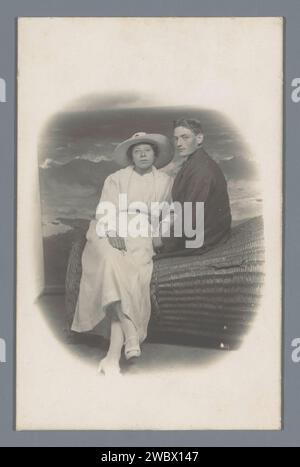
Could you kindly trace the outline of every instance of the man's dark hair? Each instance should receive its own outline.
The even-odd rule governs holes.
[[[127,151],[127,156],[131,163],[132,161],[133,163],[133,156],[132,158],[133,150],[136,146],[137,146],[141,144],[149,144],[152,148],[154,152],[154,156],[157,157],[159,153],[158,145],[154,143],[150,142],[152,143],[144,142],[146,143],[140,142],[129,147]]]
[[[186,118],[180,118],[182,119],[174,120],[173,125],[173,127],[174,129],[178,127],[184,127],[189,129],[196,135],[201,134],[199,133],[203,134],[202,126],[200,121],[196,119]]]

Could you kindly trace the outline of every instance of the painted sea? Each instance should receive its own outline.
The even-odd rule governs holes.
[[[233,124],[223,115],[215,111],[193,108],[152,108],[103,109],[63,112],[54,116],[48,123],[41,136],[39,146],[39,166],[45,269],[46,290],[51,291],[63,291],[68,258],[72,242],[79,227],[86,227],[93,216],[100,197],[103,184],[107,176],[117,170],[118,166],[112,160],[112,154],[117,144],[137,132],[162,133],[172,138],[172,121],[183,116],[201,119],[205,137],[204,146],[206,150],[220,165],[227,179],[232,211],[233,223],[237,224],[262,213],[262,201],[259,176],[255,156],[243,141],[242,135],[238,134]],[[176,157],[164,170],[175,177],[178,168],[178,162]]]

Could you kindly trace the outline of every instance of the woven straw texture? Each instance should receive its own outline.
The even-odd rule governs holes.
[[[158,342],[217,348],[225,350],[233,349],[239,346],[255,315],[261,297],[264,280],[264,243],[262,218],[258,217],[234,228],[228,241],[201,255],[160,259],[155,261],[151,285],[152,315],[149,326],[149,341]],[[85,242],[85,230],[78,231],[71,250],[66,279],[66,308],[68,323],[72,322],[78,295],[81,273],[81,257]]]

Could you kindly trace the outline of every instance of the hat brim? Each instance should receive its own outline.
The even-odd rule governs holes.
[[[157,168],[161,168],[167,165],[173,158],[173,148],[168,138],[163,135],[157,134],[147,134],[144,136],[138,136],[127,140],[119,144],[115,149],[113,156],[114,161],[122,167],[126,167],[132,163],[128,158],[127,152],[129,148],[137,144],[143,144],[141,143],[150,144],[155,144],[158,148],[158,154],[154,162],[154,166]]]

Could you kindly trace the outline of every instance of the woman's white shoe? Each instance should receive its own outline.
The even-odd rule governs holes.
[[[137,358],[140,357],[141,353],[141,351],[138,337],[131,337],[130,339],[129,337],[125,343],[125,347],[124,351],[126,360],[129,360],[133,358]]]
[[[98,368],[98,373],[103,374],[106,376],[117,376],[121,374],[120,371],[120,367],[118,363],[118,362],[113,361],[106,357],[100,361]]]

